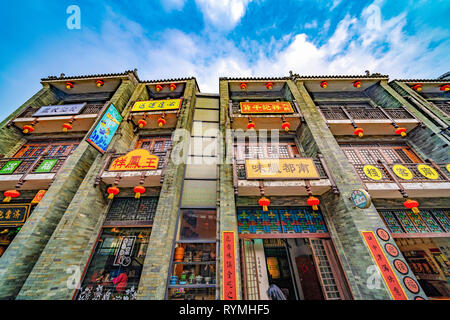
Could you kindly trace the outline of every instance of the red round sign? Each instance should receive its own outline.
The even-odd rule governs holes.
[[[413,279],[410,277],[408,276],[403,279],[403,282],[406,288],[411,292],[415,294],[419,292],[420,291],[418,283]]]
[[[406,263],[399,259],[395,259],[394,262],[394,266],[398,272],[399,272],[404,275],[408,273],[409,272],[408,265],[407,267]]]
[[[393,257],[397,257],[399,255],[399,251],[398,250],[393,244],[389,243],[388,242],[385,246],[385,249],[387,253]]]
[[[378,236],[381,240],[387,241],[391,238],[390,237],[389,233],[385,230],[381,228],[378,228],[376,232]]]

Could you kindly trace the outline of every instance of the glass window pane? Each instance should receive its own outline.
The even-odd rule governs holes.
[[[180,240],[216,240],[216,210],[183,210],[182,214],[180,230]]]
[[[216,181],[192,180],[185,180],[184,182],[182,202],[182,206],[187,207],[216,207]]]
[[[197,97],[196,99],[196,103],[195,107],[196,109],[201,108],[215,109],[219,109],[219,99],[217,98],[203,98]]]
[[[121,299],[132,300],[136,299],[137,290],[148,245],[151,229],[149,228],[104,228],[101,235],[98,240],[89,265],[80,289],[77,294],[77,300],[102,300]]]
[[[219,121],[219,111],[212,110],[208,110],[196,109],[194,113],[194,120],[213,121]]]

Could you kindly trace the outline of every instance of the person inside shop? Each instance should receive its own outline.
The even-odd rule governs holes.
[[[112,282],[115,286],[115,291],[118,293],[122,293],[125,289],[127,285],[128,279],[128,273],[126,270],[122,270],[124,271],[118,273],[120,274],[116,277],[112,279]]]
[[[280,288],[277,285],[273,284],[272,283],[267,291],[267,293],[268,297],[272,300],[286,300],[286,298],[284,294]]]

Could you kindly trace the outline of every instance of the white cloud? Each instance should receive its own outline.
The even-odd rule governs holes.
[[[304,29],[315,29],[317,26],[317,20],[313,20],[313,21],[309,23],[305,23],[304,27],[306,28]]]
[[[202,12],[206,21],[214,26],[219,29],[225,30],[229,30],[236,26],[244,15],[248,4],[252,0],[195,0],[197,5]]]
[[[161,0],[161,3],[166,12],[169,12],[175,10],[179,11],[183,8],[186,1],[187,0]]]

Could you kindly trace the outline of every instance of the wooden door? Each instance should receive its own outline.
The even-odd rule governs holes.
[[[318,276],[317,277],[316,269],[314,264],[313,257],[309,255],[302,255],[295,258],[296,265],[305,301],[306,300],[324,300]]]

